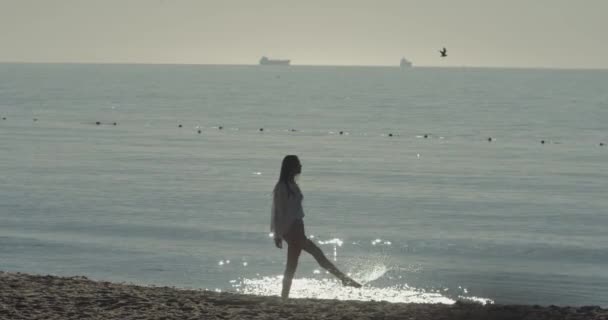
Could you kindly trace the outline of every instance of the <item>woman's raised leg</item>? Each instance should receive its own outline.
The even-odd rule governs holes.
[[[359,288],[361,285],[351,278],[342,272],[330,261],[326,257],[320,248],[309,239],[306,240],[302,249],[312,255],[319,264],[322,267],[328,271],[342,281],[343,285],[348,286]]]

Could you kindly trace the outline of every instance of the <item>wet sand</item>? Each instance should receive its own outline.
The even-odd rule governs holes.
[[[457,303],[452,305],[436,304],[416,304],[306,299],[293,299],[283,302],[279,297],[267,297],[165,287],[142,286],[90,280],[84,277],[63,277],[0,272],[0,319],[20,320],[25,319],[201,319],[395,319],[439,320],[444,319],[502,320],[513,319],[555,319],[608,320],[608,310],[593,306],[577,307],[513,305],[482,305],[475,303]]]

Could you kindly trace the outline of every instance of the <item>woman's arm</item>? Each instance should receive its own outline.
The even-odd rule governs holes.
[[[285,188],[278,184],[273,192],[273,199],[271,213],[271,230],[274,234],[274,238],[275,244],[278,248],[282,248],[282,236],[280,233],[284,231],[276,228],[280,225],[280,220],[283,216],[287,206],[286,201],[286,192]]]

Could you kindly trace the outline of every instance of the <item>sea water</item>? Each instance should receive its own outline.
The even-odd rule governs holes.
[[[361,290],[343,288],[305,253],[301,256],[291,296],[300,297],[451,303],[460,299],[500,303],[583,305],[608,305],[608,146],[608,112],[608,71],[452,68],[211,66],[44,64],[0,64],[0,270],[63,275],[82,275],[101,280],[272,295],[279,295],[286,250],[275,249],[269,234],[271,195],[284,154],[298,154],[304,167],[298,181],[304,194],[306,232],[339,267],[366,285]]]

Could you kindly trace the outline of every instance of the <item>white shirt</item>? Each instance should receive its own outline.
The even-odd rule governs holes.
[[[303,196],[297,184],[293,182],[289,183],[290,194],[285,183],[278,182],[275,187],[273,193],[273,200],[271,212],[271,231],[277,236],[283,236],[288,232],[293,222],[304,217],[304,213],[302,205]]]

